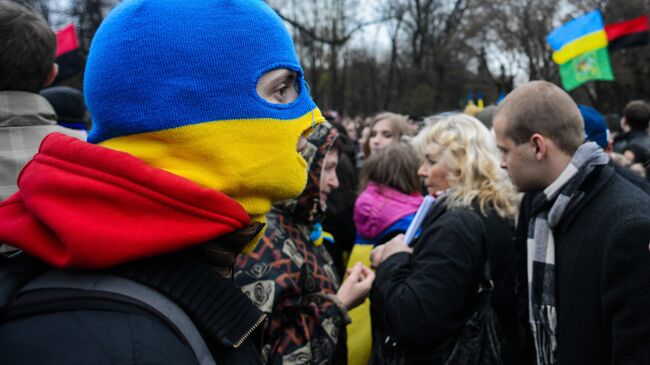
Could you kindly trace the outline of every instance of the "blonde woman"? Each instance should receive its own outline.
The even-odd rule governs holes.
[[[488,255],[495,288],[491,299],[502,326],[508,333],[515,328],[515,305],[514,282],[515,263],[513,241],[513,218],[516,213],[513,188],[499,165],[495,143],[489,131],[475,118],[460,114],[447,117],[422,131],[421,146],[425,159],[418,172],[424,180],[429,193],[437,197],[437,201],[428,213],[423,223],[421,236],[409,247],[403,243],[403,234],[372,250],[372,263],[378,269],[371,295],[371,309],[373,325],[373,351],[370,363],[443,364],[460,330],[476,309],[478,288],[483,275],[483,269]]]

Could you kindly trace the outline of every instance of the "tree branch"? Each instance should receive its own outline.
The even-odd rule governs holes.
[[[316,29],[310,28],[291,18],[284,16],[278,9],[274,9],[279,17],[301,32],[303,34],[315,41],[325,43],[332,46],[342,46],[347,43],[356,32],[367,26],[384,22],[390,19],[387,17],[381,18],[366,22],[360,23],[349,31],[340,37],[324,37],[317,33]]]

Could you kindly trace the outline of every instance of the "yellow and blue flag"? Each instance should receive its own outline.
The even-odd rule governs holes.
[[[569,91],[589,81],[596,80],[614,80],[608,53],[608,39],[600,10],[595,10],[572,20],[551,32],[546,40],[554,51],[553,60],[560,65],[560,74],[564,88]]]
[[[572,20],[551,32],[547,37],[547,41],[553,50],[559,50],[565,45],[581,37],[594,32],[599,31],[604,29],[604,26],[602,16],[599,10],[595,10]]]
[[[599,10],[595,10],[571,21],[552,31],[547,38],[547,41],[554,51],[552,60],[561,65],[578,56],[591,51],[606,47],[608,44],[608,40],[603,21],[602,16]]]

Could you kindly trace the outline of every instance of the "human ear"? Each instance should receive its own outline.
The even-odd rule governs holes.
[[[42,86],[44,88],[52,84],[56,78],[57,74],[58,76],[59,67],[57,63],[53,63],[51,68]]]
[[[548,148],[546,139],[541,135],[536,133],[531,136],[530,143],[533,149],[534,155],[536,160],[540,161],[546,158],[547,150]]]

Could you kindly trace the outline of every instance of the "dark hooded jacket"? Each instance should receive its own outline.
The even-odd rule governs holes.
[[[303,154],[310,167],[309,177],[305,190],[297,199],[275,205],[267,216],[267,231],[253,253],[239,257],[236,266],[235,281],[269,317],[264,333],[263,355],[268,364],[331,364],[345,362],[345,327],[347,320],[347,312],[335,296],[339,283],[333,261],[325,247],[328,243],[320,243],[313,234],[322,218],[323,212],[320,202],[320,180],[325,156],[334,144],[337,133],[328,123],[317,127],[309,138],[309,143]]]
[[[346,264],[346,258],[350,253],[355,242],[356,232],[353,215],[359,181],[358,171],[356,167],[356,152],[354,142],[347,137],[345,129],[340,123],[333,125],[339,133],[336,145],[340,147],[339,162],[336,168],[336,172],[340,186],[328,195],[327,202],[327,214],[323,221],[323,225],[324,229],[332,234],[336,240],[335,244],[326,246],[334,261],[338,274],[341,276],[345,274]]]

